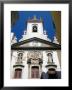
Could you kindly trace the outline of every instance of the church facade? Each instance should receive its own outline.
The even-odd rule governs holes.
[[[61,77],[61,46],[58,42],[56,36],[54,36],[54,40],[52,42],[48,37],[48,36],[46,32],[46,29],[45,31],[43,25],[43,21],[40,17],[40,19],[37,19],[34,15],[34,18],[33,19],[29,19],[27,22],[27,30],[24,30],[24,34],[23,34],[21,39],[20,39],[18,43],[16,37],[13,32],[12,34],[11,32],[11,66],[10,64],[11,68],[10,74],[12,79],[60,79]]]

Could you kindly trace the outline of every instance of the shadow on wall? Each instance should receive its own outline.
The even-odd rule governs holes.
[[[48,71],[47,73],[43,72],[42,71],[41,78],[42,79],[61,79],[61,71],[56,71],[56,73],[54,74],[48,74]]]

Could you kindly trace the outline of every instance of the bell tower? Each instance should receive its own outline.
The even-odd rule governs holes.
[[[41,19],[37,19],[37,17],[35,15],[31,20],[30,17],[27,21],[27,28],[28,29],[24,30],[24,34],[22,39],[19,41],[23,40],[35,37],[47,40],[48,38],[47,39],[47,34],[45,33],[46,31],[44,29],[43,25],[43,21],[41,17],[39,18]]]
[[[34,36],[38,35],[43,34],[43,22],[40,18],[40,20],[38,20],[35,15],[33,18],[33,19],[28,20],[27,23],[27,34],[29,35],[33,35],[31,36],[35,35]]]

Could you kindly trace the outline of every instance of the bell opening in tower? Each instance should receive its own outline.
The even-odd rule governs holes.
[[[35,24],[32,29],[33,29],[33,32],[37,32],[37,26]]]

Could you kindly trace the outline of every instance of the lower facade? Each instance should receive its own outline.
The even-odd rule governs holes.
[[[61,61],[60,59],[62,58],[58,57],[61,55],[59,55],[61,51],[59,50],[53,50],[55,51],[51,50],[12,50],[11,53],[11,72],[10,74],[12,79],[60,79],[61,77]]]

